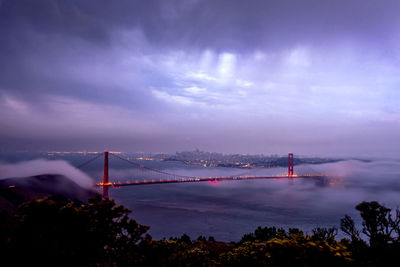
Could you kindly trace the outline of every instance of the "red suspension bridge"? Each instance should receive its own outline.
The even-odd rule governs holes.
[[[323,174],[317,173],[309,167],[304,173],[294,173],[294,168],[293,153],[288,153],[288,160],[287,173],[275,175],[256,175],[252,174],[258,169],[252,169],[245,173],[227,176],[205,177],[199,177],[176,174],[153,168],[140,164],[111,152],[106,151],[101,153],[76,167],[80,168],[90,163],[104,155],[104,170],[103,181],[95,184],[103,189],[103,197],[108,199],[108,192],[110,187],[118,188],[122,186],[132,186],[158,184],[179,183],[208,182],[215,182],[231,180],[248,180],[263,179],[302,178],[321,179],[327,177]],[[124,182],[114,182],[110,181],[109,172],[109,154],[116,158],[132,165],[137,171],[132,179]],[[137,179],[134,182],[133,179]]]

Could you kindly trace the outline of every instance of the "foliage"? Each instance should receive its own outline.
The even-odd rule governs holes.
[[[10,260],[16,263],[19,263],[14,265],[39,263],[43,265],[88,266],[100,263],[112,263],[113,259],[118,257],[122,260],[126,260],[127,255],[134,251],[138,244],[151,237],[144,235],[149,227],[140,225],[128,217],[130,211],[122,206],[117,206],[113,200],[103,199],[99,196],[89,200],[88,204],[72,202],[60,198],[56,199],[34,200],[21,207],[17,215],[13,217],[13,222],[7,230],[8,234],[1,242]]]
[[[194,241],[186,233],[177,238],[154,240],[147,233],[148,227],[139,224],[128,216],[130,211],[124,207],[116,205],[114,201],[97,196],[86,203],[73,202],[57,197],[31,201],[20,207],[17,214],[0,216],[0,250],[4,253],[3,262],[13,266],[26,265],[55,266],[192,266],[200,267],[207,266],[223,267],[228,266],[385,266],[395,259],[400,251],[399,229],[400,213],[397,209],[395,213],[376,202],[363,202],[356,206],[362,220],[362,230],[358,230],[352,218],[347,215],[341,220],[341,229],[350,239],[336,240],[337,228],[315,228],[308,234],[297,228],[286,229],[271,227],[258,227],[253,233],[245,234],[239,243],[218,242],[212,237],[200,236]],[[369,244],[362,239],[362,234],[368,238]]]
[[[342,266],[351,261],[350,255],[345,246],[337,242],[332,243],[322,240],[314,242],[309,236],[293,235],[287,238],[275,238],[265,242],[245,242],[240,246],[222,256],[222,266],[323,266]]]
[[[348,243],[349,249],[358,265],[361,266],[384,266],[396,261],[400,250],[400,231],[399,227],[400,221],[400,212],[397,208],[393,219],[391,210],[375,201],[371,202],[363,202],[357,205],[356,208],[360,213],[362,220],[362,231],[358,230],[355,226],[353,219],[347,215],[341,219],[341,230],[352,239],[349,241],[342,241]],[[361,231],[369,240],[370,247],[360,236]]]
[[[396,208],[396,214],[394,219],[392,218],[391,209],[387,208],[375,201],[370,202],[363,202],[357,205],[356,208],[360,213],[361,218],[363,219],[362,226],[362,233],[368,237],[371,246],[380,246],[399,241],[399,235],[400,231],[399,227],[400,221],[400,210]],[[350,236],[352,240],[360,239],[360,231],[355,228],[354,223],[350,216],[346,215],[341,221],[341,228],[343,232]]]
[[[331,228],[316,228],[312,230],[312,240],[317,241],[334,241],[335,237],[337,234],[337,228],[333,227]]]
[[[342,266],[351,262],[350,254],[347,250],[346,246],[333,239],[337,232],[335,228],[318,228],[313,230],[313,235],[304,235],[303,231],[295,228],[291,229],[287,232],[283,229],[277,229],[274,227],[268,227],[264,228],[258,227],[253,234],[247,234],[242,238],[240,246],[222,256],[222,263],[226,266],[322,266]]]
[[[393,241],[392,233],[394,232],[398,233],[400,219],[399,214],[399,210],[397,210],[396,218],[393,221],[391,214],[391,209],[385,207],[381,205],[377,202],[373,201],[374,202],[363,202],[356,206],[356,208],[360,213],[363,220],[363,228],[362,232],[369,237],[371,246],[375,246],[381,244],[386,244],[391,241]],[[398,241],[398,236],[396,238]]]
[[[250,241],[266,241],[279,237],[286,237],[286,232],[284,229],[280,228],[278,229],[274,227],[268,227],[262,228],[260,225],[254,232],[254,233],[245,234],[242,238],[240,242],[242,243]],[[289,231],[295,231],[298,229],[289,229]]]
[[[360,233],[356,228],[354,222],[350,216],[349,215],[345,215],[345,217],[341,219],[340,229],[347,235],[350,236],[352,241],[360,240]]]

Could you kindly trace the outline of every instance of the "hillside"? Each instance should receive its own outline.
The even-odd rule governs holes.
[[[29,200],[34,199],[43,198],[51,196],[61,196],[71,200],[76,200],[85,201],[89,198],[95,196],[96,192],[93,190],[87,189],[80,186],[71,180],[64,176],[51,174],[19,178],[11,178],[0,180],[0,210],[4,211],[7,213],[11,213],[21,204]]]

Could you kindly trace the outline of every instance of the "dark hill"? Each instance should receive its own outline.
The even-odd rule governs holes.
[[[85,201],[89,198],[95,196],[96,191],[84,188],[64,176],[59,175],[45,174],[47,175],[42,175],[20,178],[11,178],[0,180],[0,210],[6,211],[8,213],[12,212],[21,204],[32,199],[43,198],[53,196],[61,196],[71,200]]]

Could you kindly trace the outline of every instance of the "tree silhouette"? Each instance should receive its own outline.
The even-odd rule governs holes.
[[[113,259],[118,258],[122,261],[131,262],[136,249],[142,241],[151,239],[145,234],[149,227],[138,224],[135,220],[128,218],[130,211],[122,206],[117,206],[114,201],[97,197],[89,200],[88,204],[82,203],[70,202],[65,199],[59,198],[40,200],[33,200],[22,207],[15,218],[12,229],[9,229],[7,240],[7,254],[16,266],[22,264],[34,265],[38,264],[44,266],[48,265],[57,266],[89,266],[98,263],[113,263]]]
[[[357,205],[356,208],[360,213],[363,220],[363,227],[362,231],[365,235],[369,237],[371,246],[375,246],[379,245],[386,244],[394,240],[392,233],[398,232],[398,226],[400,221],[399,212],[397,211],[395,219],[392,220],[391,209],[385,207],[381,205],[375,201],[370,202],[363,202]]]
[[[354,223],[353,219],[348,215],[346,214],[344,218],[342,218],[340,224],[340,228],[346,235],[350,236],[352,241],[359,240],[360,238],[360,231],[357,230]]]

